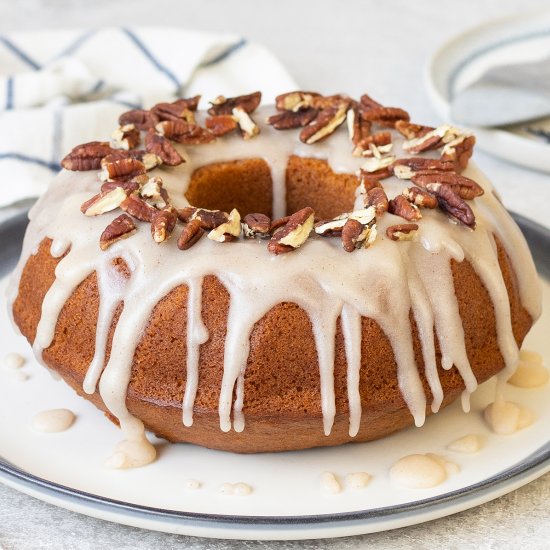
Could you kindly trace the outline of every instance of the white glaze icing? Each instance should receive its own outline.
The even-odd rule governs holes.
[[[366,472],[353,472],[355,473],[350,473],[345,476],[346,486],[352,489],[357,490],[364,489],[369,483],[371,479],[371,475]]]
[[[513,374],[508,380],[508,383],[521,388],[532,388],[541,386],[547,383],[549,378],[549,372],[544,366],[542,356],[535,352],[524,350],[520,350],[520,359],[517,368]]]
[[[197,490],[201,488],[202,487],[202,483],[198,480],[194,479],[186,479],[184,483],[185,488],[189,490]]]
[[[320,479],[321,487],[324,492],[330,494],[337,494],[341,492],[342,488],[341,484],[336,475],[332,472],[326,471],[321,474]]]
[[[529,426],[533,423],[534,419],[533,413],[527,408],[521,405],[505,400],[501,391],[497,390],[495,401],[487,406],[484,411],[484,417],[487,423],[493,432],[499,435],[509,435]]]
[[[26,361],[24,357],[18,353],[12,352],[3,356],[1,364],[3,368],[10,371],[17,370],[23,367]]]
[[[177,250],[174,238],[158,246],[152,242],[148,227],[141,223],[137,234],[113,245],[103,253],[98,246],[99,235],[116,212],[92,218],[81,215],[79,205],[99,190],[97,172],[71,173],[63,171],[32,210],[22,255],[11,281],[7,299],[11,305],[16,297],[21,269],[45,237],[52,239],[51,254],[62,258],[56,269],[56,279],[45,298],[33,348],[38,359],[53,340],[58,314],[79,283],[92,273],[97,273],[100,302],[95,355],[85,379],[84,390],[91,394],[97,386],[108,411],[118,418],[126,440],[142,447],[138,454],[152,457],[154,449],[147,443],[142,422],[127,412],[126,397],[134,352],[156,303],[179,284],[189,288],[186,381],[182,410],[183,425],[190,426],[197,385],[200,345],[209,338],[201,316],[201,289],[204,276],[215,275],[231,295],[219,411],[221,429],[241,431],[245,428],[244,378],[249,348],[249,338],[254,325],[272,308],[282,302],[295,302],[309,314],[318,353],[324,433],[329,435],[335,416],[334,379],[334,338],[339,317],[342,323],[348,367],[349,433],[356,436],[360,424],[361,410],[358,384],[361,359],[360,317],[372,317],[387,335],[396,358],[399,387],[417,426],[424,422],[426,401],[414,357],[409,311],[413,313],[420,336],[427,380],[433,395],[431,410],[438,411],[443,397],[435,362],[434,328],[440,343],[443,368],[457,367],[466,384],[465,405],[477,385],[466,353],[462,324],[454,291],[450,260],[470,262],[486,286],[495,308],[498,342],[506,364],[503,380],[512,374],[518,351],[512,336],[508,298],[498,263],[493,235],[497,236],[509,255],[517,276],[522,303],[535,320],[540,315],[540,288],[533,262],[521,233],[492,192],[490,184],[471,163],[465,174],[482,184],[486,194],[470,202],[478,220],[475,232],[453,223],[440,211],[424,210],[417,241],[395,242],[385,237],[385,227],[403,221],[388,213],[378,221],[379,236],[372,247],[349,254],[343,252],[338,239],[311,239],[297,252],[274,257],[267,252],[265,244],[250,239],[227,245],[203,239],[185,253]],[[152,175],[161,175],[176,207],[188,205],[184,193],[194,170],[211,163],[247,158],[264,158],[271,170],[273,182],[273,209],[276,216],[284,214],[286,165],[289,155],[326,159],[335,172],[354,173],[365,161],[351,156],[351,147],[344,128],[315,146],[302,145],[295,131],[279,132],[261,122],[273,110],[262,108],[254,116],[262,130],[260,136],[245,142],[237,135],[225,137],[210,145],[179,148],[188,162],[175,168],[154,169]],[[115,309],[121,302],[131,305],[123,309],[114,333],[109,363],[104,367],[106,338]],[[390,199],[408,183],[391,177],[383,182]],[[111,263],[121,257],[131,271],[129,279],[120,278]],[[393,153],[402,157],[402,138],[395,135]]]
[[[432,453],[426,454],[416,454],[408,455],[399,459],[390,469],[389,473],[391,482],[402,487],[416,489],[430,488],[439,485],[445,481],[449,474],[457,473],[459,469],[457,465],[444,459],[443,457]]]
[[[457,439],[450,443],[447,447],[450,451],[468,454],[476,453],[480,451],[484,446],[484,442],[483,438],[479,435],[475,434],[468,434],[464,436]]]
[[[238,482],[236,483],[223,483],[220,488],[220,492],[225,495],[234,496],[245,496],[250,495],[253,491],[251,486],[243,482]]]
[[[73,412],[67,409],[52,409],[39,412],[31,418],[31,426],[36,431],[46,433],[54,433],[64,431],[71,427],[75,420],[75,416]]]

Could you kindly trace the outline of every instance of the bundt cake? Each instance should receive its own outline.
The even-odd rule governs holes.
[[[477,385],[494,375],[511,376],[517,362],[518,348],[540,311],[539,281],[527,245],[487,179],[469,162],[475,137],[449,125],[434,128],[412,123],[404,110],[383,106],[366,95],[358,101],[343,95],[326,96],[302,91],[279,95],[274,106],[259,107],[261,94],[213,99],[207,112],[198,110],[199,97],[158,104],[150,109],[124,112],[110,142],[93,142],[76,147],[63,159],[63,170],[32,209],[22,255],[9,289],[14,322],[33,345],[35,356],[120,425],[125,439],[126,465],[139,465],[154,458],[144,428],[172,442],[187,442],[235,452],[283,451],[377,439],[411,424],[422,425],[426,416],[462,396],[464,407]]]

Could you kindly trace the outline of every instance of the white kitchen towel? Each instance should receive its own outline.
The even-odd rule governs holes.
[[[276,58],[263,47],[233,35],[220,35],[174,28],[108,28],[99,30],[54,30],[0,35],[0,166],[2,177],[0,199],[0,207],[43,193],[52,177],[60,168],[60,160],[74,145],[93,140],[107,140],[117,124],[118,116],[127,109],[147,108],[158,102],[202,94],[202,106],[218,95],[232,96],[262,90],[264,103],[272,102],[276,94],[295,88],[296,84]]]

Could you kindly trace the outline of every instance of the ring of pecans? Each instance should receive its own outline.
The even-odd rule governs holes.
[[[260,213],[247,214],[242,221],[238,210],[228,213],[192,207],[175,210],[160,177],[149,177],[148,171],[161,165],[176,166],[186,160],[173,144],[205,145],[237,130],[245,140],[254,138],[261,132],[251,116],[261,103],[261,92],[230,98],[220,96],[211,101],[204,127],[198,125],[195,116],[201,96],[156,104],[149,110],[135,109],[122,114],[110,142],[90,142],[75,147],[61,162],[66,170],[101,170],[100,178],[102,182],[100,192],[82,204],[81,211],[88,216],[95,216],[118,209],[124,211],[106,227],[100,238],[100,247],[104,250],[114,243],[135,233],[138,229],[134,220],[150,223],[153,240],[159,244],[168,240],[181,223],[182,228],[177,245],[182,250],[187,250],[204,236],[216,242],[230,242],[239,238],[268,240],[267,249],[276,255],[296,250],[311,237],[340,237],[343,249],[349,252],[370,246],[377,236],[376,221],[388,213],[414,223],[422,218],[421,210],[439,208],[451,219],[471,229],[475,229],[475,216],[467,202],[483,194],[482,186],[461,174],[473,152],[475,138],[447,124],[436,128],[411,123],[407,112],[399,108],[383,106],[365,94],[357,101],[345,95],[324,96],[316,92],[294,91],[277,96],[275,103],[277,113],[268,118],[267,123],[277,130],[300,129],[299,140],[311,145],[328,138],[346,121],[352,154],[366,159],[357,176],[364,208],[326,220],[316,220],[314,211],[307,207],[275,221]],[[419,228],[417,223],[393,224],[386,229],[386,236],[395,241],[412,240]],[[385,193],[381,181],[393,175],[414,184],[390,200]],[[414,156],[396,159],[393,155],[392,133],[384,128],[393,128],[404,136],[403,150]],[[436,149],[442,149],[439,160],[415,155]],[[144,149],[139,149],[143,134]]]

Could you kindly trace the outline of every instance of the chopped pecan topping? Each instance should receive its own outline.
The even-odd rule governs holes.
[[[314,120],[300,132],[300,140],[307,144],[313,144],[332,134],[344,121],[346,117],[347,106],[343,104],[337,107],[333,107],[322,110]]]
[[[329,96],[322,96],[314,97],[312,101],[312,107],[321,110],[332,108],[336,108],[343,107],[347,110],[350,106],[355,103],[349,96],[341,94],[337,94]]]
[[[462,199],[469,200],[480,196],[484,194],[483,188],[473,180],[464,176],[458,174],[454,172],[423,172],[421,171],[413,175],[411,179],[412,182],[431,191],[434,185],[447,185],[452,187],[454,192],[458,194]]]
[[[418,224],[413,223],[409,224],[401,224],[389,226],[386,230],[386,234],[391,240],[398,241],[409,241],[413,240],[415,235],[419,228]]]
[[[361,115],[364,120],[372,122],[384,127],[393,128],[398,121],[403,120],[409,120],[409,114],[403,109],[392,107],[378,107],[361,110]]]
[[[93,141],[75,147],[61,160],[61,166],[67,170],[76,171],[82,171],[95,170],[100,168],[102,159],[114,151],[107,142],[103,142]]]
[[[289,252],[298,248],[307,240],[313,228],[314,220],[314,212],[312,208],[306,207],[291,215],[285,225],[275,231],[268,245],[268,250],[272,253],[277,254]]]
[[[396,130],[409,140],[422,137],[428,133],[434,130],[435,128],[428,126],[421,125],[412,123],[406,120],[401,120],[396,122],[395,127]]]
[[[155,132],[154,129],[150,129],[146,135],[145,140],[145,146],[147,151],[154,154],[160,158],[164,164],[171,166],[175,166],[184,162],[184,160],[172,144],[163,136]]]
[[[358,176],[363,187],[367,189],[373,186],[381,186],[380,180],[388,178],[392,176],[392,172],[389,166],[376,171],[370,173],[362,169],[358,171]]]
[[[243,222],[242,227],[244,236],[248,238],[253,238],[257,236],[263,237],[268,235],[271,229],[271,219],[267,216],[261,213],[250,213],[245,216]]]
[[[347,117],[348,134],[352,142],[356,147],[354,150],[354,156],[358,147],[361,153],[364,147],[360,147],[360,144],[370,137],[371,126],[372,126],[370,121],[365,121],[360,115],[358,107],[355,106],[347,110]]]
[[[454,171],[454,163],[436,159],[432,159],[420,157],[412,157],[410,158],[404,158],[395,160],[392,166],[392,170],[395,176],[401,179],[410,179],[416,173],[420,171],[435,171],[439,172]]]
[[[360,248],[367,248],[374,240],[376,236],[376,226],[365,226],[355,219],[349,218],[343,227],[341,235],[342,245],[345,251],[350,252]]]
[[[106,213],[120,207],[121,203],[126,199],[127,195],[126,191],[120,187],[118,187],[106,192],[100,193],[96,195],[82,204],[80,210],[87,216],[95,216]]]
[[[316,234],[323,236],[332,236],[341,234],[341,233],[346,222],[350,219],[356,220],[364,226],[370,226],[374,225],[376,212],[373,206],[351,212],[342,214],[330,220],[323,220],[316,223],[314,227]]]
[[[239,107],[247,113],[249,114],[255,111],[261,101],[261,92],[258,91],[251,94],[230,98],[226,98],[223,96],[219,96],[211,102],[212,107],[208,110],[208,114],[213,115],[228,115],[233,114],[234,108]]]
[[[111,137],[111,147],[115,149],[129,150],[135,148],[140,142],[140,132],[134,124],[127,124],[114,131]]]
[[[144,165],[147,171],[148,171],[162,164],[162,160],[156,155],[143,150],[129,150],[129,151],[117,149],[101,160],[101,167],[104,168],[106,162],[110,162],[118,159],[131,158],[141,161]]]
[[[365,198],[365,207],[373,206],[378,217],[382,216],[388,209],[389,205],[388,197],[384,191],[381,187],[375,187],[367,191]]]
[[[165,102],[157,104],[150,110],[156,115],[160,121],[175,120],[184,120],[191,124],[195,123],[194,113],[197,109],[201,96],[194,96],[196,97],[186,99],[182,98],[170,103]]]
[[[453,163],[457,172],[461,172],[466,168],[473,153],[474,146],[476,141],[474,136],[463,135],[458,137],[454,140],[446,144],[443,148],[441,158],[442,161],[449,161]]]
[[[246,111],[241,107],[235,107],[232,112],[232,113],[238,124],[241,130],[241,134],[245,140],[251,139],[252,138],[260,133],[260,129],[255,123]]]
[[[381,132],[368,136],[359,142],[353,152],[354,156],[374,157],[379,159],[391,152],[393,147],[391,133],[386,131],[385,132]]]
[[[363,94],[360,99],[360,103],[363,108],[366,109],[374,109],[383,107],[383,105],[379,103],[372,98],[368,95],[367,94]]]
[[[456,128],[449,125],[442,125],[427,133],[419,137],[411,139],[403,143],[403,150],[416,154],[429,150],[440,148],[447,143],[451,142],[461,135],[461,131]]]
[[[118,121],[120,126],[124,126],[132,123],[138,130],[147,130],[154,127],[159,121],[159,119],[157,115],[151,111],[139,109],[134,109],[121,114]]]
[[[104,182],[101,186],[100,190],[102,193],[106,193],[118,187],[122,188],[127,194],[129,194],[137,191],[140,189],[140,185],[139,181],[133,180],[126,181],[122,180],[116,180]]]
[[[372,174],[385,170],[391,174],[390,168],[395,160],[395,156],[388,156],[384,157],[376,157],[368,158],[362,166],[361,169],[364,173],[365,172]]]
[[[161,210],[155,210],[152,217],[151,224],[151,233],[155,242],[160,244],[168,239],[171,235],[175,227],[177,220],[177,214],[174,208],[169,207]]]
[[[186,250],[193,246],[203,236],[205,232],[202,227],[199,219],[194,219],[186,223],[185,223],[181,234],[178,240],[177,246],[181,250]]]
[[[348,219],[343,218],[342,219],[324,220],[315,223],[314,228],[315,233],[321,236],[329,237],[341,234],[343,227]]]
[[[218,115],[216,116],[209,117],[205,120],[206,127],[214,136],[219,137],[224,135],[236,129],[237,127],[237,122],[232,115]]]
[[[132,193],[120,204],[120,208],[132,217],[145,222],[152,222],[153,216],[157,211],[154,206],[149,204],[136,193]]]
[[[116,218],[105,228],[100,237],[100,249],[105,250],[116,242],[130,236],[136,232],[136,227],[132,219],[127,214],[122,214]]]
[[[435,196],[421,188],[417,187],[410,187],[412,188],[407,188],[402,191],[402,195],[410,202],[415,205],[419,207],[423,207],[432,209],[438,207],[438,202]]]
[[[148,203],[154,207],[159,209],[163,209],[167,207],[169,203],[168,193],[163,186],[162,180],[158,177],[148,178],[148,181],[141,186],[140,193],[141,197]]]
[[[314,92],[298,91],[290,92],[277,96],[275,102],[277,109],[281,111],[291,111],[295,112],[312,108],[314,99],[322,97],[320,94]]]
[[[106,181],[120,179],[131,179],[146,173],[145,165],[140,161],[131,157],[122,158],[110,157],[111,156],[104,158],[101,164],[102,170],[100,177],[101,181]]]
[[[239,212],[234,208],[230,213],[227,221],[219,225],[210,231],[207,235],[209,239],[219,242],[229,242],[240,236],[241,230],[241,218]]]
[[[179,143],[192,145],[208,143],[214,140],[215,136],[208,130],[203,128],[196,124],[179,119],[174,120],[165,120],[158,123],[155,127],[158,133],[166,137],[171,140]]]
[[[278,218],[272,221],[271,226],[271,232],[273,232],[282,227],[287,223],[291,216],[287,215],[280,218]]]
[[[409,221],[415,221],[423,218],[417,206],[408,201],[403,195],[397,195],[395,198],[389,201],[389,206],[388,211],[393,214],[401,217]]]
[[[439,206],[449,217],[474,230],[476,225],[475,216],[469,205],[457,194],[453,190],[451,186],[445,185],[437,185],[431,190],[437,197]]]
[[[180,220],[186,223],[194,219],[198,219],[200,222],[202,227],[209,230],[217,227],[222,224],[227,222],[229,217],[227,213],[219,210],[210,210],[197,208],[189,206],[182,209],[178,210],[178,216]]]
[[[365,172],[361,171],[360,174],[360,184],[358,190],[359,194],[365,195],[369,190],[378,187],[382,187],[382,186],[379,180],[369,174]]]
[[[314,120],[318,113],[318,110],[313,108],[309,108],[296,111],[289,110],[279,113],[268,118],[267,123],[271,125],[276,129],[281,130],[292,129],[306,126]]]

